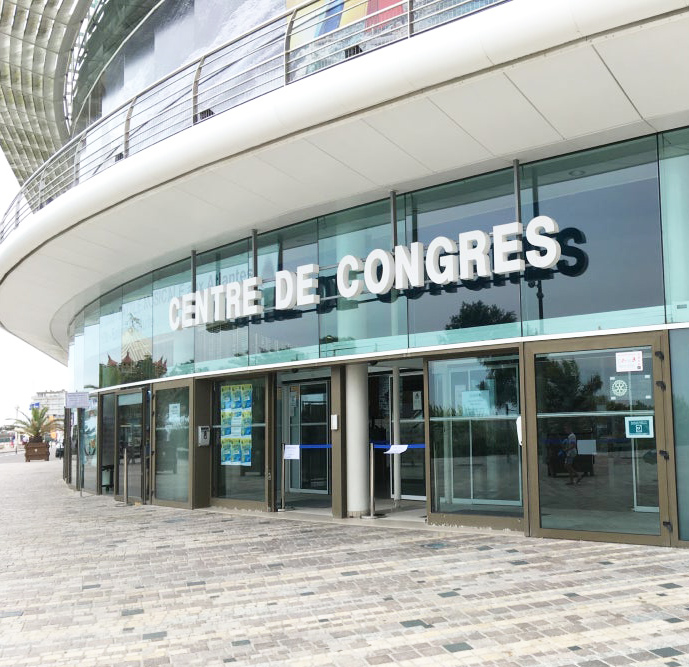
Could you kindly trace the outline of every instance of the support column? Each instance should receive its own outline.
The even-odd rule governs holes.
[[[368,364],[348,364],[346,368],[346,414],[345,419],[346,427],[347,517],[359,517],[369,511],[369,443],[368,420]]]

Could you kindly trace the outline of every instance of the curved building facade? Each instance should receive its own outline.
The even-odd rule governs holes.
[[[689,35],[688,1],[460,0],[287,3],[172,0],[129,7],[113,0],[73,9],[73,29],[50,76],[65,78],[64,144],[28,178],[0,224],[0,320],[5,328],[66,363],[83,407],[73,409],[64,478],[78,489],[144,502],[192,508],[214,505],[268,511],[287,508],[354,518],[382,512],[389,518],[515,529],[530,535],[685,546],[689,540],[689,279],[689,96],[679,83],[689,74],[680,46]],[[3,132],[5,152],[23,152],[9,124]],[[54,131],[28,115],[20,121],[51,137]],[[0,81],[5,100],[18,84]]]

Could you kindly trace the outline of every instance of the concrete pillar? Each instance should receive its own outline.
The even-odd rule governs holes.
[[[359,517],[369,512],[369,443],[368,420],[368,364],[348,364],[346,368],[346,414],[345,418],[346,428],[347,516],[352,517]]]

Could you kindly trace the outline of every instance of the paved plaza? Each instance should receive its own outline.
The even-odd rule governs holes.
[[[61,482],[61,461],[25,463],[15,456],[0,467],[0,667],[39,665],[305,665],[439,665],[522,666],[689,665],[689,550],[535,539],[504,532],[388,527],[381,521],[316,522],[285,514],[253,514],[121,505],[110,498],[76,494]]]

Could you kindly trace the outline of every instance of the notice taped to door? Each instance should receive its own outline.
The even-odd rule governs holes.
[[[252,384],[235,384],[233,385],[221,385],[220,390],[220,412],[221,432],[220,465],[241,466],[251,466],[252,458]]]

